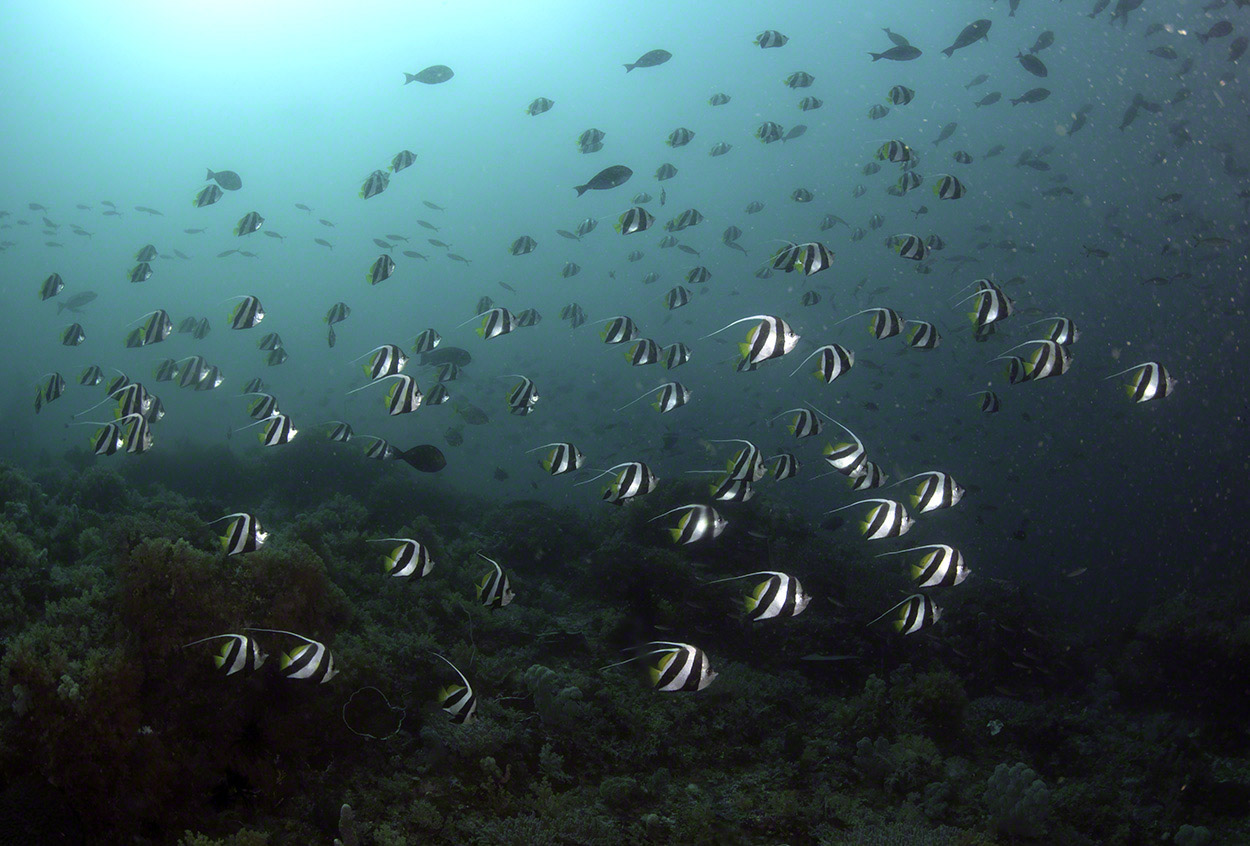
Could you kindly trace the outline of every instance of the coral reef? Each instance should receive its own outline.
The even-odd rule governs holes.
[[[1195,649],[1209,670],[1243,655],[1236,598],[1181,596],[1145,612],[1124,644],[1091,639],[1105,654],[1096,670],[1041,644],[1038,634],[1004,630],[987,608],[1038,618],[1026,593],[985,580],[959,587],[960,610],[931,633],[900,639],[866,627],[858,608],[883,606],[898,585],[876,565],[757,497],[736,520],[770,536],[691,551],[672,547],[645,518],[695,491],[680,484],[656,492],[663,502],[603,509],[593,520],[534,501],[491,503],[433,494],[388,471],[369,479],[353,463],[309,452],[300,468],[263,492],[240,485],[229,452],[187,448],[179,474],[162,473],[162,459],[116,471],[86,459],[75,476],[0,467],[0,834],[18,832],[27,842],[180,843],[189,846],[332,843],[577,844],[927,843],[966,846],[1023,841],[1122,846],[1171,838],[1178,846],[1245,839],[1250,766],[1224,706],[1198,704],[1193,690],[1170,691],[1160,672],[1183,673],[1177,652]],[[284,678],[278,665],[300,641],[281,634],[253,633],[269,658],[257,671],[227,675],[212,662],[221,643],[187,643],[248,628],[294,632],[324,644],[341,674],[325,685]],[[698,694],[657,694],[640,663],[600,671],[642,642],[680,637],[703,645],[720,677]],[[751,625],[741,619],[741,585],[704,582],[774,566],[790,561],[817,601],[799,618]],[[256,552],[226,557],[207,521],[244,508],[256,512],[271,536]],[[383,575],[376,537],[418,537],[436,562],[428,577],[402,579]],[[474,721],[456,725],[438,708],[435,691],[455,679],[436,652],[464,672],[479,699]],[[504,609],[484,609],[473,591],[484,570],[479,550],[502,562],[518,598]],[[171,487],[189,467],[202,476],[202,486]]]

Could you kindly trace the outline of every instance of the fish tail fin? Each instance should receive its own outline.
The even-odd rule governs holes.
[[[210,180],[214,178],[214,172],[210,169],[206,169],[207,173],[205,179]]]
[[[577,192],[577,196],[581,197],[580,196],[588,189],[589,185],[583,185],[579,186],[574,186],[574,188]]]
[[[880,60],[884,55],[880,53],[869,52],[869,54],[872,58],[873,62]]]
[[[633,64],[624,64],[625,69],[627,73],[633,70],[635,66],[634,64]]]
[[[404,72],[405,78],[405,85],[417,79],[416,75]]]
[[[953,55],[954,49],[953,47],[948,47],[941,51],[945,56],[950,57]]]

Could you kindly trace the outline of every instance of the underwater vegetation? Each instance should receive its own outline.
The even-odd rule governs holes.
[[[219,450],[188,448],[173,481],[154,466],[127,465],[122,473],[88,462],[70,474],[58,461],[31,475],[0,466],[0,638],[0,835],[33,843],[247,844],[310,843],[768,843],[1101,844],[1234,842],[1247,836],[1250,759],[1237,701],[1250,651],[1237,591],[1177,596],[1149,609],[1117,636],[1047,624],[1052,610],[1019,588],[984,578],[961,587],[960,614],[910,638],[871,628],[851,608],[880,605],[901,587],[894,573],[757,497],[738,519],[773,537],[770,544],[675,548],[637,506],[609,507],[594,521],[535,502],[454,501],[388,476],[354,479],[322,452],[307,455],[292,489],[249,494]],[[600,671],[626,648],[670,631],[697,632],[718,677],[697,694],[653,691],[638,664]],[[707,582],[773,561],[802,561],[812,605],[794,619],[745,622],[739,585]],[[209,522],[231,511],[231,502],[255,511],[269,536],[257,551],[227,556]],[[268,630],[294,633],[326,646],[337,672],[326,680],[284,678],[280,665],[301,641]],[[387,576],[379,537],[419,537],[434,565],[427,576]],[[184,646],[202,637],[247,630],[269,658],[230,675],[212,659],[227,641]],[[500,562],[517,597],[503,608],[484,608],[475,592],[487,570],[479,551]],[[473,718],[460,724],[439,708],[439,690],[460,684],[439,656],[463,673],[477,699]],[[689,493],[678,485],[655,493],[677,504]],[[994,621],[1031,620],[1024,632]],[[1017,667],[1022,638],[1031,663]]]

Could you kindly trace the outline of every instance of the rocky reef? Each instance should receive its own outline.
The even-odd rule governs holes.
[[[225,452],[188,447],[172,457],[131,464],[49,461],[36,473],[0,465],[0,839],[34,843],[343,844],[772,844],[1212,843],[1249,841],[1250,771],[1242,706],[1250,648],[1245,589],[1174,597],[1113,634],[1073,625],[1038,596],[991,579],[973,579],[941,597],[949,610],[939,625],[907,638],[865,623],[896,600],[907,581],[838,536],[815,530],[760,497],[734,511],[732,541],[676,549],[647,517],[691,499],[680,484],[662,487],[649,503],[572,514],[542,503],[447,497],[396,467],[368,468],[311,451],[281,465],[243,464]],[[280,656],[300,644],[282,635],[256,634],[270,658],[258,670],[227,675],[211,660],[221,645],[186,643],[248,628],[295,633],[326,645],[339,673],[326,683],[282,677]],[[705,649],[719,677],[698,693],[656,693],[637,664],[601,671],[648,640],[690,640]],[[796,574],[814,599],[802,616],[751,625],[741,615],[742,583],[707,585],[714,579],[776,567]],[[241,510],[256,514],[270,536],[259,551],[227,557],[209,521]],[[435,563],[425,578],[385,576],[375,538],[419,538]],[[437,655],[464,671],[479,698],[474,720],[458,725],[439,709],[436,692],[457,680]],[[479,551],[503,565],[517,598],[504,608],[483,608],[473,587],[488,572]]]

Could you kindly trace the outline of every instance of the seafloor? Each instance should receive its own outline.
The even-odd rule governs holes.
[[[950,610],[938,625],[906,638],[864,623],[903,595],[907,579],[838,534],[815,530],[762,496],[738,509],[728,542],[677,549],[645,517],[688,500],[681,483],[664,486],[645,504],[574,514],[533,501],[453,500],[407,467],[333,455],[296,441],[279,455],[248,458],[188,444],[140,457],[38,456],[38,472],[0,466],[0,705],[0,843],[243,844],[622,844],[1193,844],[1250,842],[1250,765],[1245,717],[1250,686],[1250,594],[1244,567],[1231,567],[1219,591],[1173,595],[1112,630],[1065,618],[1060,604],[1005,581],[975,577],[942,596]],[[213,666],[211,645],[183,648],[189,641],[246,627],[289,630],[326,643],[341,673],[324,685],[279,676],[280,637],[264,643],[271,658],[258,672],[227,677]],[[693,641],[706,650],[719,677],[701,693],[655,693],[640,668],[599,669],[641,642]],[[816,599],[800,617],[749,626],[740,616],[742,585],[703,585],[712,578],[774,568],[792,572]],[[423,580],[384,577],[377,537],[415,537],[431,549],[436,568]],[[239,510],[254,513],[271,535],[261,551],[227,558],[207,521]],[[454,676],[434,651],[462,668],[480,696],[475,721],[454,725],[434,697]],[[478,550],[505,566],[517,600],[490,611],[477,604],[474,585],[485,573]]]

